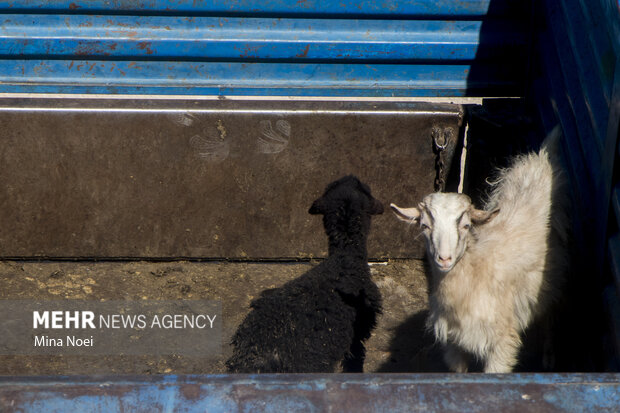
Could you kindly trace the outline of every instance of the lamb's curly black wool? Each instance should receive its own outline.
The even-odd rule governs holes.
[[[323,196],[316,200],[308,212],[312,214],[322,214],[325,230],[329,238],[329,255],[326,260],[300,277],[279,288],[264,291],[251,305],[252,309],[238,329],[232,340],[234,351],[227,363],[228,371],[241,373],[261,372],[334,372],[339,364],[348,372],[362,372],[365,355],[363,341],[367,339],[375,326],[377,316],[381,311],[381,297],[378,289],[371,279],[368,265],[366,243],[370,227],[371,215],[383,213],[383,205],[373,198],[368,187],[353,176],[346,176],[328,185]]]

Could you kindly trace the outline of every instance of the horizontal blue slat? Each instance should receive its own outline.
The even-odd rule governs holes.
[[[45,412],[150,412],[154,411],[177,412],[347,412],[443,412],[587,412],[608,413],[617,412],[620,404],[620,374],[548,374],[483,375],[429,374],[379,374],[251,375],[118,377],[18,378],[0,378],[0,408],[4,407],[10,412],[34,413]]]
[[[73,60],[0,60],[0,92],[63,93],[149,93],[176,94],[225,94],[324,95],[326,91],[337,96],[465,96],[489,89],[501,95],[515,92],[518,67],[494,66],[476,66],[475,79],[470,78],[470,65],[462,65],[320,64],[188,62],[165,61],[157,62]]]
[[[80,56],[151,59],[158,58],[199,59],[304,59],[340,60],[347,59],[380,60],[469,60],[491,56],[522,60],[525,56],[526,30],[508,22],[485,23],[484,31],[495,35],[485,37],[480,45],[481,21],[420,21],[285,19],[190,17],[48,15],[1,15],[0,56],[18,58],[34,57],[44,58]]]
[[[267,0],[134,0],[130,1],[118,0],[1,0],[0,5],[0,12],[21,11],[25,10],[59,12],[65,11],[82,12],[105,11],[144,12],[154,11],[174,13],[211,13],[314,14],[330,15],[335,14],[360,15],[429,16],[455,16],[466,17],[490,15],[512,15],[523,11],[525,2],[521,0],[505,0],[498,2],[491,0],[384,0],[380,1],[368,0]]]

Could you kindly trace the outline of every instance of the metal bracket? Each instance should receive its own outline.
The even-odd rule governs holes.
[[[448,127],[442,129],[436,126],[434,126],[431,131],[431,135],[433,142],[433,151],[436,156],[435,163],[436,175],[434,185],[434,190],[437,192],[443,192],[445,189],[445,161],[444,156],[447,148],[451,141],[453,141],[454,133],[453,129]]]

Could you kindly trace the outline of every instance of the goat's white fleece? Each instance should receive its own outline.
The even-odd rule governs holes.
[[[467,357],[465,351],[473,354],[484,363],[484,372],[510,372],[514,366],[521,343],[519,334],[529,325],[534,318],[544,312],[559,290],[568,265],[566,246],[569,221],[567,216],[566,189],[557,159],[560,131],[558,126],[545,141],[539,153],[533,153],[517,157],[509,168],[501,170],[484,209],[488,211],[499,208],[497,215],[489,222],[471,231],[466,252],[450,271],[442,274],[433,266],[433,287],[431,291],[429,326],[433,330],[438,341],[446,345],[445,359],[451,369],[462,372],[467,370]]]

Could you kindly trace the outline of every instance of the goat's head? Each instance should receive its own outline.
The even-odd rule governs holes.
[[[472,226],[482,225],[492,220],[500,210],[487,211],[475,209],[470,199],[467,195],[452,193],[434,193],[425,197],[418,207],[404,208],[391,204],[392,209],[398,218],[412,224],[418,224],[425,236],[428,256],[432,263],[441,273],[448,273],[464,255],[469,238],[472,232]]]

